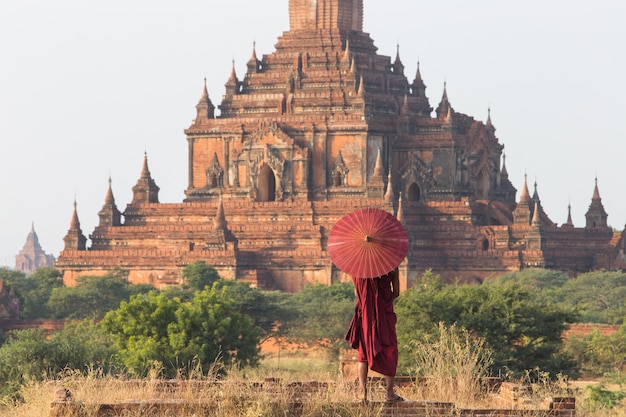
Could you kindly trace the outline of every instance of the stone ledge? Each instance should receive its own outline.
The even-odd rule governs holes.
[[[274,414],[289,417],[300,417],[308,415],[310,406],[338,417],[353,417],[356,409],[363,409],[363,415],[386,417],[421,417],[444,416],[471,417],[525,417],[529,415],[540,417],[576,417],[575,397],[552,397],[548,409],[460,409],[452,402],[429,401],[406,401],[394,403],[375,401],[364,403],[357,401],[326,402],[319,405],[318,395],[332,388],[329,383],[314,381],[294,382],[287,385],[288,392],[274,392],[281,380],[267,377],[263,382],[253,383],[254,388],[268,392],[274,396],[262,405]],[[56,390],[56,400],[51,403],[49,417],[112,417],[126,415],[139,415],[147,417],[198,415],[210,415],[220,408],[222,400],[196,400],[168,399],[126,400],[113,403],[95,403],[73,400],[70,390],[59,386]],[[163,381],[154,387],[155,393],[164,392],[174,393],[180,388],[206,389],[208,385],[220,385],[215,382],[201,382],[190,384],[179,381]],[[236,396],[232,399],[239,404],[253,406],[257,403],[244,396]],[[141,381],[129,381],[129,383],[141,384]],[[282,402],[279,396],[284,396]]]
[[[423,417],[446,416],[471,417],[525,417],[529,415],[540,417],[575,417],[576,413],[574,409],[527,410],[517,409],[457,409],[453,403],[421,401],[407,401],[389,404],[384,402],[369,402],[365,403],[356,402],[341,402],[324,404],[322,408],[338,417],[347,417],[354,416],[355,410],[360,408],[368,415],[384,417]],[[209,415],[219,406],[219,402],[196,402],[177,400],[144,400],[140,401],[128,401],[111,404],[86,404],[82,402],[66,401],[52,401],[49,417],[81,417],[85,416],[108,417],[127,415],[140,415],[144,417],[148,417],[196,415],[198,413]],[[278,415],[282,415],[286,417],[300,417],[305,415],[306,403],[298,399],[286,402],[272,402],[265,404]]]

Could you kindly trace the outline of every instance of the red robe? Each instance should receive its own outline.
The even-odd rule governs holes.
[[[371,370],[387,376],[395,376],[398,359],[398,347],[396,331],[396,317],[393,307],[394,298],[391,284],[393,275],[398,273],[397,269],[382,277],[369,279],[353,277],[357,298],[354,315],[351,321],[346,337],[352,347],[359,350],[358,362],[366,362]]]

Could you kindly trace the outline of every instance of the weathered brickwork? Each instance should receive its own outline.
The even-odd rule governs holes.
[[[196,117],[187,130],[188,182],[183,203],[159,203],[158,188],[151,176],[146,155],[139,180],[133,189],[133,199],[122,213],[117,209],[110,186],[88,248],[75,211],[56,267],[63,269],[65,282],[71,285],[80,274],[104,274],[115,266],[128,270],[130,281],[151,283],[159,287],[180,283],[182,267],[201,259],[214,266],[225,277],[248,281],[260,287],[297,291],[310,282],[333,283],[347,278],[332,265],[326,250],[327,237],[334,223],[347,212],[366,206],[381,207],[395,214],[405,225],[411,240],[408,257],[401,267],[404,287],[410,285],[424,270],[431,269],[450,279],[457,277],[475,283],[502,273],[533,267],[547,267],[577,273],[597,268],[614,269],[625,267],[624,236],[610,230],[596,184],[584,227],[574,227],[571,221],[558,227],[543,211],[536,187],[531,197],[525,179],[519,197],[508,176],[500,144],[490,117],[484,123],[453,109],[446,88],[436,108],[431,107],[419,69],[411,82],[406,76],[399,52],[395,58],[378,54],[370,35],[362,31],[363,0],[293,0],[289,2],[290,29],[280,36],[273,52],[258,58],[254,48],[241,79],[233,68],[225,86],[225,95],[216,110],[205,85],[196,106]]]

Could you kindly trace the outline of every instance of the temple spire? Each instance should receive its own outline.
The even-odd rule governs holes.
[[[148,166],[147,152],[145,152],[141,174],[136,184],[133,188],[133,199],[131,204],[134,205],[145,203],[158,203],[158,193],[160,189],[152,178]]]
[[[201,98],[196,106],[197,114],[195,119],[194,124],[202,124],[209,120],[215,117],[214,111],[215,107],[212,103],[209,97],[207,86],[206,78],[205,76],[204,83]]]
[[[64,250],[86,250],[86,237],[84,236],[80,227],[80,224],[77,212],[77,203],[74,199],[74,207],[69,229],[64,239]]]
[[[226,89],[226,94],[229,95],[238,94],[239,90],[239,81],[236,74],[235,66],[235,62],[233,59],[232,64],[231,72],[227,81],[225,85]]]
[[[536,200],[534,204],[534,208],[533,215],[531,223],[532,226],[540,226],[541,223],[540,214],[539,202]]]
[[[395,74],[398,74],[403,75],[404,73],[404,66],[400,58],[399,48],[400,48],[398,43],[397,46],[397,51],[394,63],[393,64],[393,69]]]
[[[389,170],[387,181],[387,188],[384,197],[385,202],[389,202],[388,203],[393,201],[394,195],[391,178],[391,170]]]
[[[379,147],[378,151],[377,156],[374,167],[373,173],[373,177],[377,179],[377,178],[381,178],[381,180],[384,176],[384,169],[382,161],[381,152]]]
[[[526,203],[530,201],[530,195],[527,184],[527,174],[525,174],[524,177],[524,182],[520,196],[520,203]]]
[[[437,117],[441,119],[445,118],[448,119],[451,117],[453,110],[448,98],[447,87],[447,82],[444,82],[444,88],[441,100],[436,110]]]
[[[219,202],[215,217],[213,221],[213,227],[216,229],[224,229],[226,226],[226,222],[223,205],[222,197],[220,194]]]
[[[601,199],[598,186],[598,180],[596,176],[595,181],[594,190],[593,192],[592,201],[601,201]]]
[[[112,190],[112,181],[109,175],[108,188],[105,198],[105,202],[102,208],[98,213],[99,219],[99,227],[113,226],[117,226],[121,225],[121,213],[116,206],[115,201]]]
[[[256,42],[254,41],[253,43],[252,54],[247,64],[248,73],[257,73],[259,69],[259,61],[257,57],[256,50]]]
[[[374,165],[372,174],[367,182],[367,193],[368,197],[375,198],[383,199],[385,194],[384,168],[380,149],[379,147],[376,159]]]
[[[536,179],[535,178],[534,186],[534,190],[532,198],[533,201],[540,202],[540,199],[538,193],[538,188]]]
[[[562,226],[563,227],[573,227],[574,225],[572,220],[571,209],[571,203],[568,203],[567,212],[568,212],[566,224],[565,222]]]
[[[111,176],[109,176],[108,183],[108,187],[105,198],[105,205],[108,205],[115,204],[115,202],[112,190],[112,181]]]
[[[506,166],[506,154],[503,153],[502,158],[502,167],[500,173],[501,179],[508,179],[508,172]]]
[[[605,210],[600,196],[598,185],[598,180],[596,176],[593,194],[591,203],[587,212],[585,215],[586,219],[586,227],[589,228],[608,227],[607,221],[608,219],[608,215]]]
[[[358,89],[357,94],[358,97],[363,98],[364,94],[364,79],[362,75],[361,75]]]
[[[420,70],[420,63],[418,60],[417,65],[416,75],[411,87],[413,95],[418,97],[425,98],[426,94],[425,95],[426,86],[422,78]]]
[[[346,41],[344,52],[342,56],[342,61],[346,62],[350,62],[351,58],[350,43],[349,37]]]
[[[399,196],[398,205],[398,209],[396,215],[397,220],[401,222],[399,223],[403,223],[403,216],[402,197],[402,193],[400,192]]]

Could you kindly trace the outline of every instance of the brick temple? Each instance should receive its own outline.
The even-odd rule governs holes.
[[[309,282],[331,283],[348,279],[332,264],[326,249],[328,235],[335,222],[346,213],[362,207],[380,207],[396,215],[403,222],[410,238],[409,254],[401,266],[402,285],[408,286],[428,268],[449,279],[457,278],[475,283],[506,272],[538,267],[556,269],[573,274],[601,268],[609,270],[625,268],[625,233],[616,233],[608,226],[597,183],[589,185],[591,200],[584,226],[554,223],[543,210],[536,185],[531,195],[524,177],[519,197],[507,174],[503,149],[489,114],[484,123],[453,109],[446,88],[435,109],[431,105],[419,69],[412,79],[407,77],[399,53],[393,58],[379,54],[371,36],[363,31],[363,0],[289,0],[290,28],[279,37],[273,52],[258,58],[254,46],[244,75],[236,74],[234,62],[218,112],[209,95],[205,80],[196,109],[196,118],[186,130],[188,153],[188,183],[182,203],[161,203],[145,155],[132,200],[122,213],[117,207],[110,184],[88,247],[75,210],[56,266],[63,270],[65,283],[71,286],[80,275],[102,275],[116,266],[128,271],[132,283],[150,283],[159,288],[180,283],[182,268],[200,259],[215,267],[223,277],[249,282],[261,288],[297,291]]]
[[[34,227],[34,222],[27,236],[26,241],[22,249],[15,257],[15,269],[23,272],[27,275],[31,275],[37,268],[44,267],[52,267],[55,260],[54,256],[45,252],[39,243],[39,239]]]

